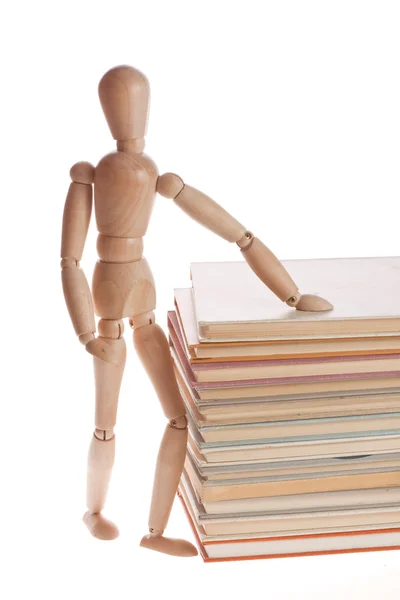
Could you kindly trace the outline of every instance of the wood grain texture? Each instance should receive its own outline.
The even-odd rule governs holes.
[[[154,387],[164,412],[170,422],[166,427],[157,458],[149,520],[150,535],[142,537],[141,545],[146,548],[178,556],[196,556],[196,551],[192,544],[184,540],[176,540],[162,536],[167,524],[182,472],[186,453],[188,432],[185,406],[178,387],[174,372],[168,343],[162,328],[156,324],[148,324],[134,330],[134,345],[140,359]]]
[[[82,270],[77,266],[73,267],[65,268],[62,271],[62,281],[65,300],[76,335],[79,335],[96,331],[93,306],[90,290],[85,276]]]
[[[95,212],[98,231],[103,234],[123,238],[142,238],[146,233],[152,210],[156,191],[157,174],[157,168],[154,162],[144,154],[131,155],[124,152],[112,152],[101,159],[96,168],[94,186]]]
[[[182,190],[185,185],[183,181],[178,175],[171,173],[165,173],[158,178],[157,185],[157,192],[162,196],[170,199],[174,199]]]
[[[267,246],[257,238],[254,238],[251,245],[241,251],[246,261],[254,272],[269,289],[285,303],[289,298],[298,296],[298,288],[289,274],[278,259]]]
[[[126,263],[117,263],[97,262],[94,270],[92,288],[94,305],[97,316],[107,319],[120,319],[133,316],[152,311],[156,308],[156,293],[154,279],[146,259],[142,258],[138,261]]]
[[[110,339],[116,340],[122,337],[124,332],[124,325],[123,320],[112,320],[100,319],[98,323],[98,328],[99,336]]]
[[[61,258],[63,292],[72,323],[75,331],[78,336],[96,331],[93,306],[90,290],[85,275],[79,267],[79,262],[82,256],[91,216],[92,206],[92,186],[79,183],[71,183],[68,192],[64,208],[62,229]],[[88,337],[85,342],[90,341]]]
[[[83,520],[88,529],[93,536],[102,540],[110,540],[115,539],[120,534],[115,524],[104,517],[101,512],[105,504],[115,456],[115,437],[105,440],[100,440],[94,435],[90,445],[88,459],[87,486],[87,505],[89,510],[85,513]]]
[[[73,258],[79,261],[81,260],[91,217],[92,207],[92,186],[78,183],[71,183],[69,189],[65,203],[63,217],[62,231],[61,254],[61,258]]]
[[[94,337],[90,341],[86,342],[86,349],[88,353],[102,361],[110,362],[116,362],[118,359],[118,357],[114,350],[113,346],[107,343],[106,341],[99,337]]]
[[[87,504],[88,508],[91,513],[100,513],[105,503],[108,487],[115,456],[115,437],[107,441],[99,440],[94,434],[89,448],[88,463],[87,498]]]
[[[102,540],[112,540],[117,538],[119,534],[118,527],[117,529],[116,525],[107,519],[100,513],[92,513],[89,511],[87,511],[83,518],[83,521],[92,535],[96,538]],[[93,481],[96,481],[96,477],[93,477]]]
[[[97,240],[97,251],[100,259],[105,262],[131,262],[139,260],[142,256],[143,250],[143,238],[124,238],[108,236],[103,234],[99,234]]]
[[[193,219],[229,242],[235,242],[244,236],[246,232],[246,228],[242,225],[217,203],[204,193],[190,186],[185,184],[183,188],[174,199],[174,202],[187,214]],[[173,187],[163,183],[158,186],[160,193],[165,190],[167,194],[172,193]]]
[[[333,309],[332,304],[328,301],[318,296],[310,294],[302,294],[299,300],[292,303],[289,300],[287,303],[296,307],[296,310],[304,311],[321,312],[329,311]]]
[[[117,151],[124,152],[130,154],[140,154],[143,152],[145,145],[145,137],[141,138],[132,139],[124,140],[117,140]]]
[[[110,69],[102,78],[99,84],[99,96],[102,108],[113,137],[117,140],[125,140],[144,137],[146,133],[150,92],[149,83],[145,75],[137,69],[126,65],[122,65]]]
[[[90,185],[94,182],[94,170],[95,172],[94,166],[90,163],[86,161],[82,161],[73,165],[70,171],[70,176],[73,182]]]
[[[198,553],[194,545],[185,540],[177,538],[170,538],[162,536],[155,536],[151,534],[143,537],[141,541],[140,545],[145,548],[156,551],[173,556],[186,557],[190,557],[197,556]]]
[[[96,429],[103,430],[112,430],[116,424],[116,420],[119,394],[126,360],[126,346],[124,338],[122,337],[118,339],[103,339],[103,342],[111,347],[116,357],[115,363],[106,362],[95,357],[94,359],[94,366],[96,397],[95,424]]]
[[[148,375],[152,382],[163,409],[165,416],[169,419],[173,419],[180,416],[185,415],[186,411],[177,383],[174,372],[172,360],[167,339],[161,327],[157,324],[149,324],[135,329],[133,335],[134,345],[140,359]]]
[[[174,200],[175,203],[191,217],[224,239],[230,242],[234,242],[239,239],[245,234],[246,228],[242,225],[217,203],[206,195],[190,186],[186,185]]]
[[[62,275],[65,298],[75,330],[88,352],[93,354],[96,386],[96,434],[90,446],[88,476],[88,509],[84,521],[92,535],[101,539],[112,539],[118,535],[117,527],[100,514],[105,502],[115,451],[113,430],[116,420],[118,398],[126,357],[122,318],[128,317],[134,330],[134,345],[156,391],[165,414],[170,421],[166,428],[158,456],[149,525],[151,533],[142,539],[142,546],[165,553],[182,556],[194,556],[197,550],[189,542],[164,537],[162,533],[166,526],[184,463],[188,432],[184,405],[174,373],[168,342],[161,328],[155,324],[156,291],[152,273],[143,254],[143,238],[148,228],[156,192],[174,199],[175,203],[191,217],[227,241],[236,242],[243,239],[247,230],[215,201],[196,189],[186,185],[177,175],[166,174],[159,178],[155,163],[144,152],[150,91],[147,78],[138,70],[124,64],[108,70],[99,83],[99,97],[108,125],[117,144],[117,150],[103,157],[95,168],[88,162],[75,163],[70,172],[72,180],[64,211],[62,247]],[[94,186],[95,215],[98,232],[97,248],[99,259],[94,270],[92,285],[93,299],[85,276],[79,267],[87,234],[92,208],[92,182]],[[95,337],[94,308],[99,318],[99,337]]]
[[[187,440],[188,433],[187,429],[177,429],[167,424],[160,447],[157,460],[149,519],[149,529],[154,531],[163,532],[167,524],[169,516],[177,490],[184,464],[186,454]]]

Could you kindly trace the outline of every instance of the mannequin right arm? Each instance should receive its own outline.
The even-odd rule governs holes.
[[[94,167],[88,163],[82,162],[73,166],[70,172],[72,180],[65,203],[63,219],[61,253],[62,280],[64,296],[75,332],[90,354],[108,362],[112,362],[114,358],[111,346],[101,339],[95,337],[96,328],[91,294],[87,280],[79,265],[83,252],[91,216],[93,191],[92,186],[94,178]]]
[[[250,267],[260,280],[282,301],[298,310],[319,312],[329,310],[333,308],[327,300],[312,294],[300,294],[297,286],[281,262],[262,241],[257,238],[213,200],[200,191],[184,183],[180,177],[172,173],[167,173],[158,177],[157,190],[162,196],[173,199],[176,204],[192,218],[224,239],[230,242],[235,242],[240,248],[243,256]]]

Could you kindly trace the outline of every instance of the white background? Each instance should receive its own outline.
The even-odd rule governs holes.
[[[399,255],[400,134],[400,4],[387,1],[189,1],[35,2],[10,3],[3,9],[1,29],[1,274],[2,394],[1,405],[1,461],[0,592],[1,598],[93,598],[97,600],[154,597],[309,599],[396,599],[400,590],[400,552],[203,565],[201,559],[177,559],[140,549],[137,543],[146,531],[154,464],[165,421],[153,391],[133,351],[130,327],[125,327],[129,352],[117,426],[117,457],[106,514],[120,526],[121,538],[108,544],[91,538],[80,520],[85,508],[86,454],[93,427],[93,388],[91,359],[76,340],[62,297],[59,267],[61,220],[71,165],[81,159],[95,163],[115,147],[99,105],[96,85],[106,69],[124,62],[143,70],[151,81],[152,98],[146,150],[158,164],[160,172],[173,171],[214,198],[269,245],[280,258]],[[166,328],[166,311],[173,307],[173,288],[188,285],[190,261],[241,260],[238,250],[188,219],[170,200],[158,198],[144,248],[158,284],[157,321]],[[180,506],[175,503],[167,534],[193,539]],[[95,259],[95,228],[92,224],[82,265],[90,280]]]

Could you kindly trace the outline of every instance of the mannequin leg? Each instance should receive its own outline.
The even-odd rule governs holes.
[[[166,527],[175,497],[184,464],[187,444],[187,421],[185,407],[175,377],[168,342],[164,333],[160,326],[154,323],[154,313],[148,313],[145,318],[131,319],[131,324],[134,329],[134,345],[144,367],[152,382],[166,416],[169,421],[166,427],[159,451],[156,467],[152,498],[149,519],[149,534],[144,536],[141,541],[141,546],[164,553],[179,556],[197,556],[197,550],[192,544],[184,540],[164,537],[163,532]]]
[[[126,345],[122,336],[123,330],[122,321],[107,321],[101,320],[99,324],[100,337],[107,343],[111,345],[118,358],[116,363],[109,363],[94,357],[94,366],[96,393],[96,401],[95,430],[89,450],[87,484],[87,504],[88,510],[84,515],[83,520],[92,535],[98,539],[109,540],[116,538],[119,532],[115,524],[105,518],[101,513],[105,503],[115,455],[115,437],[113,429],[115,425],[120,387],[124,370],[126,355]]]

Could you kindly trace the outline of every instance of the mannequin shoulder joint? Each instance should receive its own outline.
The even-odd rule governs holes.
[[[94,175],[95,169],[93,165],[88,162],[82,161],[74,164],[70,170],[70,177],[73,182],[78,183],[90,185],[94,182]]]

